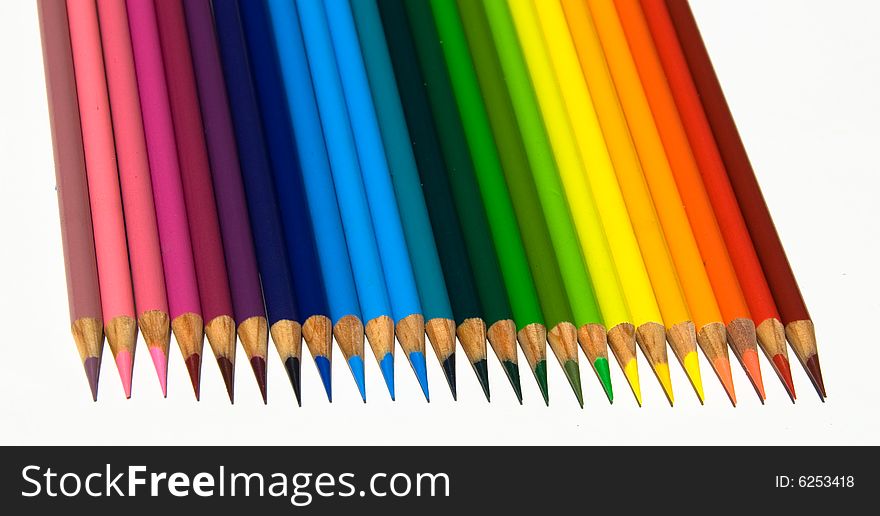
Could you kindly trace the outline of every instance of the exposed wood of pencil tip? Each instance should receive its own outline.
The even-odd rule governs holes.
[[[133,354],[137,338],[137,325],[134,318],[126,316],[119,316],[112,319],[105,325],[104,332],[113,356],[116,357],[119,352],[126,351],[130,354]]]
[[[499,360],[517,363],[518,359],[516,347],[517,343],[515,326],[512,320],[502,320],[496,322],[489,327],[487,331],[486,336],[494,351]]]
[[[365,332],[364,327],[360,319],[352,315],[348,315],[339,319],[333,328],[333,333],[339,346],[346,358],[353,356],[363,356],[363,352],[364,336]]]
[[[453,319],[434,318],[426,322],[426,333],[438,359],[442,363],[455,352],[455,323]]]
[[[366,337],[376,358],[381,361],[384,356],[389,353],[393,355],[394,351],[394,322],[389,316],[382,315],[367,322],[365,330]]]
[[[420,314],[412,314],[398,321],[396,328],[396,335],[404,352],[408,355],[414,352],[420,352],[424,354],[425,346],[425,326],[424,317]]]
[[[607,360],[608,352],[608,336],[611,332],[607,332],[603,325],[594,323],[588,323],[580,327],[577,332],[577,340],[588,359],[591,365],[598,359],[603,358]]]
[[[152,348],[157,347],[167,356],[170,342],[171,331],[170,322],[170,318],[167,313],[157,310],[150,310],[142,313],[138,319],[140,330],[148,347]]]
[[[238,327],[238,335],[249,362],[254,357],[266,358],[268,345],[268,323],[265,317],[259,316],[255,316],[244,320]]]
[[[205,325],[205,334],[216,358],[225,357],[234,363],[236,340],[236,327],[234,319],[230,316],[226,315],[222,315],[214,318]]]
[[[471,363],[475,363],[481,360],[486,360],[487,356],[486,342],[487,338],[487,332],[485,324],[482,319],[474,318],[467,318],[458,326],[456,333],[468,358]]]
[[[827,396],[818,362],[817,341],[815,333],[815,328],[811,320],[799,320],[790,322],[785,325],[785,333],[797,357],[807,371],[812,382],[823,400]]]
[[[86,317],[75,320],[71,326],[71,331],[79,354],[82,362],[89,358],[100,358],[102,354],[103,341],[104,337],[103,330],[103,325],[100,318],[94,318]]]
[[[766,397],[764,391],[760,368],[757,361],[757,340],[756,327],[753,320],[745,318],[736,318],[729,323],[726,328],[728,342],[741,366],[746,371],[747,375],[761,402],[764,403]],[[746,360],[746,353],[750,353],[753,358],[750,362]]]
[[[332,345],[333,328],[331,320],[327,317],[322,315],[314,315],[305,320],[302,326],[302,333],[307,346],[312,356],[316,357],[320,356],[329,357],[331,353]]]
[[[636,340],[643,353],[647,358],[653,372],[663,388],[665,394],[671,406],[675,403],[669,380],[668,355],[666,345],[666,330],[662,324],[654,322],[648,322],[642,324],[636,328]]]
[[[518,341],[526,359],[529,364],[531,369],[535,369],[536,364],[546,360],[547,334],[545,326],[537,323],[532,323],[524,327],[517,333]]]
[[[732,404],[735,406],[737,402],[733,384],[730,376],[729,357],[727,342],[727,331],[725,326],[720,322],[715,322],[704,325],[697,333],[697,340],[702,350],[703,350],[718,378],[721,382]],[[719,366],[726,368],[719,371]]]
[[[785,330],[780,320],[773,318],[768,318],[756,327],[756,335],[758,342],[768,358],[772,362],[773,356],[781,355],[788,359],[788,355],[785,336]]]
[[[284,319],[278,321],[271,325],[270,329],[270,333],[275,346],[281,360],[283,362],[290,358],[300,358],[301,354],[302,340],[302,329],[300,324],[296,321]]]
[[[636,344],[635,331],[634,325],[630,323],[622,323],[615,326],[607,331],[607,338],[608,344],[616,358],[621,369],[625,369],[627,364],[632,360],[636,360],[636,352],[635,348]],[[585,325],[579,332],[579,340],[581,340],[581,333],[587,329]],[[584,345],[583,340],[581,342],[582,348]]]
[[[185,313],[178,316],[171,321],[172,330],[178,343],[179,347],[184,359],[194,354],[201,355],[204,337],[204,330],[202,317],[194,313]]]
[[[666,330],[666,335],[669,343],[678,361],[685,372],[690,384],[697,394],[701,404],[704,404],[704,392],[701,384],[697,385],[696,381],[702,381],[697,368],[694,373],[697,377],[693,377],[686,361],[686,357],[697,351],[697,340],[695,326],[692,321],[684,321],[673,325]]]
[[[577,336],[577,330],[573,324],[568,322],[560,322],[548,332],[547,337],[551,348],[562,366],[569,359],[578,363],[578,358],[577,345],[578,341]]]

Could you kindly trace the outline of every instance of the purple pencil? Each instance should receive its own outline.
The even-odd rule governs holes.
[[[219,216],[230,286],[233,296],[233,308],[239,336],[264,397],[266,390],[266,358],[268,343],[268,327],[260,284],[255,253],[234,134],[213,22],[210,0],[189,0],[184,3],[191,50],[205,130],[205,134]]]
[[[197,399],[199,395],[201,356],[203,344],[203,321],[184,196],[162,56],[155,9],[154,0],[127,0],[128,14],[146,140],[159,233],[172,328],[183,356]]]
[[[180,2],[159,0],[156,4],[156,12],[166,74],[168,90],[195,264],[196,274],[206,334],[220,368],[230,401],[234,401],[234,370],[236,335],[230,291],[206,144],[183,7]]]

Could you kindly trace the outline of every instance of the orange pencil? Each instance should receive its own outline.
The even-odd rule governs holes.
[[[717,301],[691,227],[656,123],[613,0],[587,0],[594,19],[606,57],[643,169],[671,253],[697,330],[697,339],[733,404],[737,403],[731,374],[727,348],[727,333]]]
[[[615,0],[615,4],[645,91],[693,232],[727,329],[728,341],[763,403],[765,395],[757,349],[756,329],[734,268],[691,147],[644,14],[638,0]]]

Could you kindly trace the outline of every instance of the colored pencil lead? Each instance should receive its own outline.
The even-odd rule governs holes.
[[[607,331],[608,344],[616,358],[627,380],[639,406],[642,406],[642,400],[638,370],[638,365],[635,348],[636,344],[635,329],[634,325],[629,323],[621,323]],[[582,347],[584,346],[584,341],[579,332],[579,337]]]
[[[425,358],[425,325],[423,316],[419,314],[413,314],[402,319],[397,323],[396,330],[397,337],[417,378],[426,400],[430,401],[428,386],[426,359]]]
[[[746,372],[763,405],[766,398],[757,350],[757,340],[755,323],[750,319],[738,318],[731,321],[727,326],[727,335],[730,345],[741,365]]]
[[[236,338],[236,328],[234,320],[230,316],[222,315],[214,318],[209,323],[205,325],[205,332],[219,366],[224,383],[231,403],[234,402],[234,369]]]
[[[97,401],[101,359],[104,335],[100,319],[83,317],[74,321],[71,328],[75,343],[80,355],[88,382],[93,401]]]
[[[558,324],[548,332],[547,336],[550,346],[557,358],[564,372],[581,408],[583,407],[583,399],[579,366],[577,336],[577,330],[572,323],[563,322]]]
[[[457,328],[456,333],[479,381],[487,400],[490,401],[490,393],[487,363],[486,342],[487,340],[485,323],[481,319],[473,318],[469,318],[464,320]]]
[[[793,403],[796,399],[796,394],[791,375],[790,365],[787,354],[785,335],[784,327],[779,319],[772,318],[767,319],[757,326],[756,331],[757,337],[767,358],[771,363],[774,370],[785,387],[788,394]]]
[[[333,329],[333,333],[340,348],[348,364],[355,381],[361,394],[362,399],[366,402],[365,384],[363,358],[364,336],[365,332],[364,327],[360,320],[354,316],[348,315],[338,320]],[[327,374],[329,378],[329,361]],[[393,329],[390,336],[393,340]],[[328,380],[325,386],[330,384]]]
[[[641,325],[636,330],[636,339],[643,352],[662,387],[670,405],[674,405],[674,398],[668,364],[666,349],[666,334],[665,329],[661,324],[649,322]]]
[[[266,371],[266,358],[268,343],[268,323],[265,317],[259,316],[247,318],[239,324],[237,332],[248,360],[250,364],[259,388],[265,403],[267,378]]]
[[[487,336],[488,340],[500,361],[504,369],[510,383],[520,404],[522,404],[522,393],[517,356],[517,342],[514,322],[510,320],[502,320],[491,325],[487,331]]]
[[[725,389],[730,400],[735,407],[736,404],[736,397],[731,372],[730,364],[728,354],[726,329],[722,323],[711,323],[705,325],[697,334],[697,340],[712,365],[715,372]]]
[[[142,312],[138,319],[139,328],[150,352],[151,358],[162,390],[163,396],[167,396],[167,374],[168,352],[170,341],[170,321],[167,313],[156,310]]]
[[[699,365],[699,359],[697,353],[697,341],[695,328],[693,323],[689,321],[685,321],[674,325],[669,328],[666,335],[669,342],[679,362],[686,374],[701,403],[704,404],[704,393]]]
[[[294,367],[293,371],[287,368],[289,380],[293,389],[298,403],[301,403],[299,382],[300,376],[298,368],[301,364],[302,330],[301,326],[298,322],[289,320],[279,320],[270,327],[270,333],[275,346],[281,360],[287,367],[287,362],[291,359],[297,359],[291,362]],[[266,393],[263,391],[264,403],[266,402]]]
[[[577,336],[582,349],[587,357],[590,364],[601,383],[610,403],[613,403],[613,392],[607,355],[608,344],[608,333],[602,325],[598,324],[586,324],[578,329]],[[631,327],[630,323],[620,323],[623,324]]]
[[[444,375],[446,379],[454,400],[457,400],[457,394],[455,370],[455,321],[451,319],[434,318],[426,322],[426,331],[428,338],[443,369]]]
[[[547,334],[546,329],[542,324],[534,323],[525,326],[517,332],[517,336],[520,346],[538,384],[540,390],[545,402],[545,405],[549,406],[549,394],[547,378],[546,359]]]
[[[822,375],[817,352],[815,331],[814,326],[811,320],[800,320],[788,323],[785,327],[785,333],[795,353],[805,369],[810,379],[823,401],[827,396]]]
[[[104,332],[114,357],[123,387],[125,395],[127,399],[131,397],[131,390],[132,370],[135,346],[137,338],[137,325],[133,318],[125,316],[120,316],[114,318],[106,324]]]
[[[330,361],[332,350],[333,327],[329,318],[325,316],[320,316],[316,315],[307,319],[303,325],[302,330],[307,346],[317,366],[322,383],[328,396],[328,400],[332,401],[331,374]]]
[[[184,313],[172,320],[171,327],[180,348],[194,391],[197,401],[200,397],[200,387],[201,355],[204,337],[204,331],[202,319],[199,315],[192,313]]]
[[[391,318],[383,315],[375,318],[367,322],[365,331],[367,339],[373,351],[392,399],[395,400],[394,365],[394,324]]]

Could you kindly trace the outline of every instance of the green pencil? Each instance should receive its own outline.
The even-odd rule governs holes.
[[[587,356],[609,400],[613,401],[604,324],[572,223],[553,156],[527,76],[514,77],[515,81],[507,82],[485,13],[479,2],[458,0],[457,5],[475,67],[519,225],[545,317],[550,325],[571,321],[577,326],[579,337],[597,336],[585,349],[599,349],[597,356]],[[453,1],[443,1],[450,11],[455,8]],[[503,49],[516,54],[517,47]]]
[[[430,6],[423,0],[393,0],[381,3],[404,3],[411,33],[426,87],[456,207],[460,220],[484,313],[489,328],[487,334],[494,351],[503,365],[514,391],[519,395],[520,387],[516,347],[517,331],[526,357],[546,401],[548,401],[546,371],[546,331],[518,232],[514,231],[512,246],[519,246],[521,263],[516,264],[506,246],[499,247],[492,231],[496,226],[491,219],[496,213],[485,206],[475,171],[474,162],[456,106],[456,102]],[[507,225],[516,226],[512,218]]]

